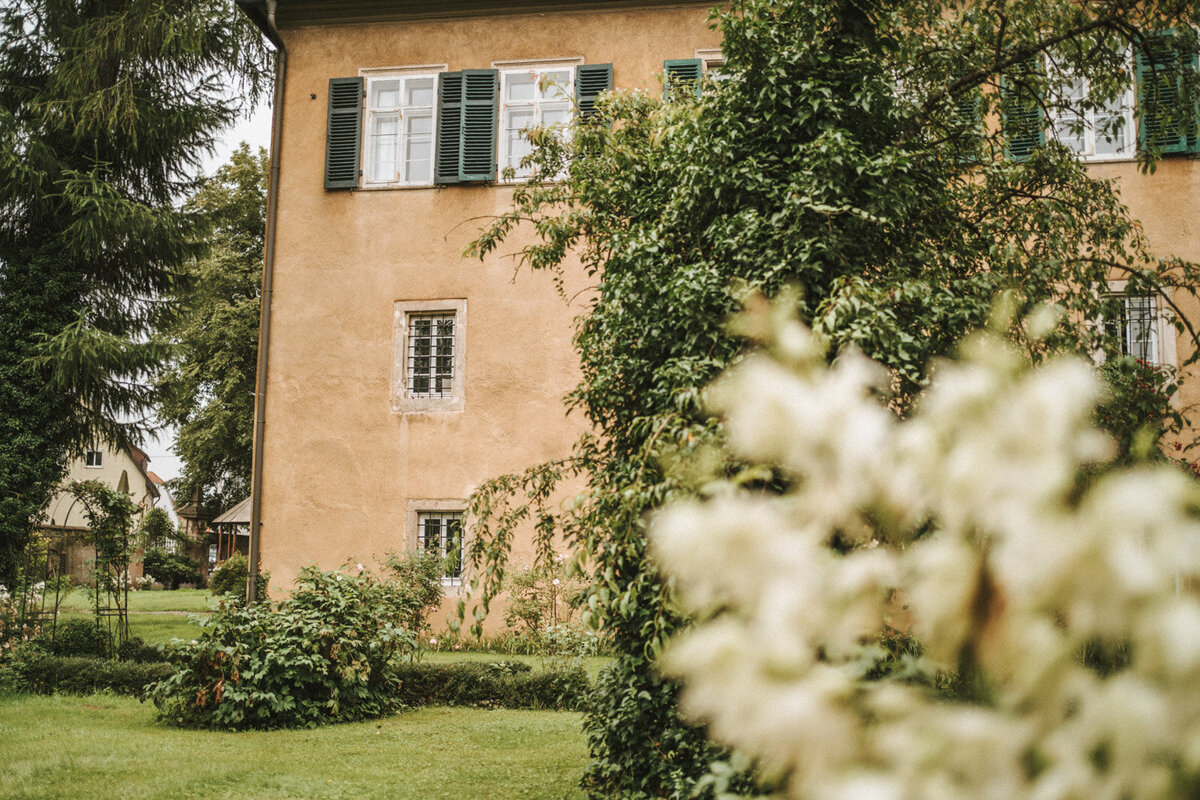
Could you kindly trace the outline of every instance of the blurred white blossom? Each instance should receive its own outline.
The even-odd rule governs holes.
[[[788,489],[779,495],[718,485],[707,499],[682,503],[660,513],[652,523],[652,546],[697,624],[668,648],[662,667],[685,682],[682,709],[708,724],[711,735],[755,758],[769,772],[787,777],[787,795],[808,800],[1050,800],[1195,796],[1200,780],[1200,502],[1196,482],[1171,467],[1110,470],[1088,483],[1082,470],[1109,457],[1112,444],[1091,425],[1100,389],[1091,364],[1065,356],[1033,369],[1001,340],[981,334],[964,344],[960,361],[941,363],[917,410],[902,422],[879,395],[887,374],[856,351],[844,353],[827,367],[823,343],[796,322],[776,323],[772,349],[751,355],[713,386],[710,402],[725,416],[730,450],[743,461],[772,466]],[[904,675],[864,680],[879,661],[881,636],[910,634],[923,648]],[[960,685],[950,694],[934,690],[957,673]],[[1086,663],[1084,653],[1104,654],[1106,668]]]

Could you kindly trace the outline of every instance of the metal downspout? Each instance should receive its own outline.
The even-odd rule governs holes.
[[[276,48],[276,61],[266,223],[264,242],[264,263],[260,305],[260,329],[258,342],[252,460],[251,501],[247,603],[254,604],[257,598],[257,578],[260,553],[260,538],[266,390],[270,336],[270,327],[279,185],[283,111],[287,60],[287,52],[275,23],[276,0],[267,0],[267,19],[270,39]]]

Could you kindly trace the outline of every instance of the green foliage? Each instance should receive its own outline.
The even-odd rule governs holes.
[[[488,708],[577,710],[585,706],[590,686],[584,670],[532,672],[527,664],[503,661],[490,663],[464,662],[449,664],[408,664],[398,668],[397,675],[400,681],[399,698],[406,706],[417,707],[427,705],[465,706]]]
[[[155,507],[147,510],[143,516],[138,531],[141,543],[144,547],[152,549],[160,549],[166,546],[168,542],[178,541],[179,535],[175,527],[164,509]]]
[[[235,604],[209,618],[199,639],[178,649],[179,672],[155,686],[150,693],[164,720],[182,726],[237,729],[310,726],[377,716],[399,709],[397,664],[415,645],[414,636],[397,625],[401,609],[394,586],[364,573],[323,572],[311,567],[302,570],[292,594],[273,610],[264,602],[247,607]]]
[[[118,660],[142,663],[161,663],[169,660],[172,648],[168,646],[147,643],[140,637],[134,636],[122,644],[117,650],[116,656]]]
[[[65,444],[71,440],[71,399],[48,391],[49,369],[34,364],[36,335],[47,335],[68,323],[71,304],[82,289],[71,277],[47,274],[38,263],[7,264],[0,253],[0,409],[0,511],[0,584],[14,586],[22,553],[31,540],[33,526],[41,519],[43,510],[66,473],[69,451]]]
[[[175,268],[194,252],[192,214],[176,205],[216,131],[234,119],[245,100],[255,101],[269,80],[268,55],[257,32],[237,13],[232,0],[185,0],[168,4],[155,0],[13,0],[0,7],[0,209],[0,422],[0,576],[11,582],[16,557],[62,476],[69,455],[100,439],[121,444],[143,431],[152,391],[148,380],[166,354],[163,344],[150,334],[157,297],[176,283]]]
[[[174,670],[170,664],[162,662],[147,663],[78,656],[63,656],[53,655],[35,646],[23,645],[5,657],[3,667],[11,686],[21,691],[46,694],[55,693],[85,694],[103,691],[141,696],[149,685],[167,678]]]
[[[444,596],[444,590],[441,579],[444,569],[444,560],[431,553],[420,551],[412,551],[401,554],[388,553],[384,560],[383,569],[384,575],[393,585],[399,622],[402,629],[413,634],[420,644],[430,629],[429,616],[439,609]]]
[[[538,525],[540,552],[548,552],[552,536],[563,534],[587,562],[591,580],[583,618],[605,628],[620,655],[598,692],[587,726],[593,759],[585,784],[594,797],[687,796],[713,753],[701,731],[685,727],[674,706],[675,686],[653,674],[654,659],[669,635],[686,624],[645,550],[646,515],[670,500],[701,491],[703,469],[680,469],[704,457],[721,438],[720,424],[703,409],[700,390],[742,353],[743,341],[725,322],[743,303],[793,287],[792,309],[838,351],[853,345],[890,369],[895,410],[904,414],[926,385],[930,361],[951,352],[964,333],[985,323],[999,296],[1008,307],[1008,335],[1036,361],[1059,349],[1116,353],[1114,335],[1099,325],[1109,276],[1128,277],[1131,293],[1160,295],[1196,293],[1197,266],[1152,255],[1112,182],[1090,178],[1075,156],[1053,142],[1020,163],[1004,160],[1005,133],[993,126],[964,136],[957,106],[968,97],[984,116],[997,117],[1000,85],[1016,86],[1058,109],[1071,101],[1045,73],[1024,68],[1031,57],[1050,52],[1059,66],[1091,79],[1091,105],[1119,95],[1132,80],[1119,55],[1145,31],[1182,27],[1181,46],[1194,45],[1195,8],[1170,2],[1084,8],[1069,2],[947,5],[917,0],[878,3],[745,0],[714,16],[723,33],[726,79],[707,86],[702,98],[675,97],[668,105],[644,94],[617,93],[600,100],[601,115],[615,124],[578,126],[571,137],[541,136],[531,160],[540,174],[566,174],[564,181],[516,186],[511,209],[481,234],[472,251],[486,257],[519,228],[532,229],[536,239],[520,254],[528,268],[548,271],[558,284],[577,258],[596,286],[574,336],[583,378],[568,398],[595,430],[581,438],[571,459],[485,483],[471,500],[476,574],[482,575],[483,610],[499,585],[515,522],[542,517],[542,505],[562,476],[584,475],[588,491],[566,518]],[[1021,324],[1037,308],[1042,329],[1032,335]],[[1197,88],[1192,76],[1183,83],[1189,109]]]
[[[182,584],[202,584],[199,562],[180,553],[172,553],[160,548],[146,550],[143,560],[143,574],[151,577],[169,590],[177,589]],[[240,594],[245,595],[244,584]]]
[[[214,176],[203,180],[184,208],[195,215],[201,226],[195,235],[203,250],[181,267],[185,280],[175,287],[158,328],[174,345],[171,358],[157,382],[159,418],[177,427],[175,451],[183,461],[183,475],[171,483],[178,496],[189,497],[199,487],[205,505],[218,513],[241,501],[250,491],[253,408],[255,388],[268,159],[262,147],[254,154],[244,142]]]
[[[95,619],[74,618],[66,620],[57,626],[51,641],[47,641],[44,635],[39,641],[50,654],[58,656],[104,658],[108,656],[111,648],[110,638]]]
[[[568,577],[568,571],[561,560],[556,559],[547,564],[539,564],[514,570],[507,577],[508,596],[504,614],[504,621],[508,629],[535,642],[539,642],[544,639],[547,629],[570,621],[583,593],[583,584],[577,577]]]
[[[1177,388],[1172,370],[1147,364],[1128,356],[1108,359],[1099,371],[1109,390],[1109,396],[1097,410],[1097,422],[1099,427],[1112,435],[1117,440],[1118,456],[1114,464],[1127,464],[1137,461],[1164,459],[1161,448],[1163,436],[1171,432],[1179,432],[1184,422],[1182,415],[1171,403]]]
[[[118,647],[129,638],[128,613],[130,580],[129,567],[135,545],[133,533],[133,518],[137,512],[130,495],[123,491],[108,486],[98,480],[71,483],[69,491],[81,506],[89,527],[87,539],[95,548],[95,559],[92,566],[94,608],[98,625],[102,609],[115,611],[115,643]]]
[[[210,573],[210,588],[213,595],[230,595],[240,600],[245,600],[249,573],[249,563],[247,557],[239,552],[235,552],[232,556],[222,563]],[[267,590],[269,579],[269,573],[260,573],[256,582],[256,600],[265,601],[267,597]]]

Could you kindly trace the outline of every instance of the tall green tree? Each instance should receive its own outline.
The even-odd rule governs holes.
[[[795,287],[794,311],[838,349],[855,346],[891,370],[896,411],[904,413],[926,384],[932,358],[950,353],[964,333],[985,323],[1003,297],[1012,338],[1036,361],[1053,349],[1113,350],[1116,342],[1101,325],[1110,276],[1127,278],[1130,293],[1195,292],[1196,266],[1152,254],[1112,182],[1093,179],[1072,153],[1052,142],[1010,159],[1048,112],[1101,107],[1131,86],[1128,51],[1156,52],[1153,78],[1179,90],[1184,101],[1171,105],[1143,95],[1139,113],[1170,133],[1193,132],[1197,74],[1191,69],[1200,10],[1195,2],[995,0],[959,4],[930,0],[739,0],[713,18],[723,31],[724,80],[706,85],[701,98],[676,90],[667,101],[621,93],[601,102],[601,124],[580,124],[571,137],[541,136],[533,158],[541,175],[566,175],[560,182],[532,182],[514,191],[513,209],[484,231],[472,248],[483,257],[527,222],[537,238],[523,253],[529,267],[559,274],[578,258],[595,283],[594,296],[575,333],[583,378],[568,400],[593,426],[569,459],[488,483],[472,498],[474,557],[485,597],[499,588],[500,565],[516,521],[532,515],[544,537],[562,531],[577,548],[592,580],[585,613],[608,630],[620,655],[602,679],[586,724],[593,760],[583,784],[596,797],[688,797],[715,755],[702,733],[683,724],[675,708],[675,687],[654,671],[654,658],[669,635],[688,624],[646,550],[645,519],[667,501],[703,491],[702,473],[686,466],[711,459],[722,430],[701,402],[701,389],[742,352],[743,343],[725,322],[746,300]],[[589,485],[583,500],[552,526],[546,499],[563,474],[582,474]],[[1063,90],[1067,73],[1091,79],[1082,102]],[[1139,156],[1150,170],[1161,146],[1152,139]],[[769,472],[755,478],[766,489],[781,480]],[[716,769],[709,785],[734,786]]]
[[[162,327],[173,348],[167,369],[159,376],[159,419],[178,428],[174,450],[183,461],[183,473],[174,484],[178,496],[189,497],[200,488],[205,505],[217,514],[245,498],[250,488],[253,414],[264,237],[268,158],[264,148],[255,153],[244,143],[214,176],[203,181],[184,207],[201,221],[199,236],[205,250],[182,267],[185,280],[172,295]]]
[[[100,438],[120,444],[142,433],[151,392],[150,378],[165,352],[150,334],[156,299],[175,284],[175,268],[195,251],[192,215],[176,206],[218,130],[234,119],[244,100],[256,98],[269,80],[268,57],[257,34],[238,16],[232,0],[15,0],[0,8],[0,296],[0,580],[12,577],[15,560],[59,480],[70,452]]]

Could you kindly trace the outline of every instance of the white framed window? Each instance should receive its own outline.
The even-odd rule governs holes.
[[[440,558],[444,565],[443,580],[458,583],[462,578],[462,526],[463,516],[461,512],[419,512],[418,517],[418,531],[419,549],[426,553]]]
[[[525,134],[526,129],[537,127],[553,127],[564,131],[572,122],[574,115],[573,101],[574,97],[575,68],[583,58],[542,62],[498,62],[493,64],[500,72],[500,118],[498,144],[498,164],[501,171],[511,167],[517,179],[531,177],[533,168],[521,166],[522,160],[532,152],[532,146]]]
[[[363,71],[365,98],[363,120],[363,187],[433,186],[433,164],[436,130],[438,73],[446,70],[443,66]]]
[[[443,562],[442,583],[446,586],[460,586],[463,577],[465,546],[463,519],[466,505],[462,499],[425,499],[408,501],[406,510],[409,547],[416,551],[432,554]]]
[[[1064,107],[1054,109],[1048,126],[1050,135],[1086,161],[1096,161],[1130,159],[1136,157],[1136,129],[1134,119],[1134,91],[1131,85],[1122,95],[1097,108],[1083,107],[1090,88],[1087,78],[1066,74],[1061,84]],[[1132,70],[1132,60],[1127,56],[1127,69]]]
[[[85,452],[85,467],[90,468],[103,468],[103,452],[98,450],[89,450]]]
[[[1125,282],[1111,282],[1110,287],[1113,291],[1108,297],[1105,325],[1109,333],[1118,341],[1121,353],[1153,366],[1175,366],[1176,357],[1174,329],[1164,309],[1162,298],[1155,295],[1132,295],[1125,293]]]
[[[710,80],[725,80],[728,76],[725,71],[725,59],[721,50],[719,49],[697,49],[695,52],[695,57],[700,60],[703,72]]]
[[[450,300],[402,301],[395,302],[394,314],[392,408],[396,413],[455,411],[463,411],[465,395],[465,342],[466,306],[465,299]]]

